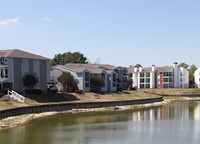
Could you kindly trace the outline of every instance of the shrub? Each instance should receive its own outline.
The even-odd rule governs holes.
[[[132,90],[137,90],[137,87],[133,87]]]
[[[116,90],[121,92],[123,89],[121,88],[116,88],[118,89]]]
[[[74,92],[78,94],[84,94],[83,90],[75,90]]]
[[[56,89],[52,89],[54,90],[50,90],[51,95],[52,94],[55,94],[59,91]]]

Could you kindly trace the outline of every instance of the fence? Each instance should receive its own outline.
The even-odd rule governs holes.
[[[163,98],[161,97],[157,98],[145,99],[136,100],[120,101],[102,102],[98,102],[80,103],[76,103],[58,104],[53,104],[36,106],[24,107],[15,108],[6,110],[0,111],[0,119],[6,118],[11,116],[15,116],[25,114],[37,113],[55,111],[63,111],[75,109],[95,108],[107,107],[114,106],[123,106],[128,105],[143,104],[156,102],[160,102],[163,101]]]

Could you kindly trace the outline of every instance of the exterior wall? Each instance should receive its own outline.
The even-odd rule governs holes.
[[[29,66],[29,70],[27,71],[31,74],[33,74],[33,67],[34,69],[33,65],[33,61],[34,60],[30,59],[28,61],[29,65],[28,63]]]
[[[195,88],[200,88],[200,68],[198,69],[194,72],[194,78],[195,84]]]
[[[138,74],[134,72],[132,75],[133,77],[133,87],[138,87]]]
[[[50,60],[47,60],[46,63],[46,77],[47,81],[45,82],[50,82],[50,70],[51,72],[50,64]]]
[[[8,58],[8,81],[12,83],[14,82],[14,65],[13,58]]]
[[[107,73],[105,72],[103,72],[105,75],[104,81],[105,85],[104,87],[101,87],[101,91],[108,91],[108,88],[107,83],[108,85],[107,77]]]
[[[178,64],[173,64],[174,72],[174,88],[178,88],[179,86],[179,73]]]
[[[113,75],[113,74],[118,75],[114,72],[110,74],[108,74],[107,79],[108,79],[107,82],[107,88],[108,86],[107,91],[117,91],[117,82],[114,82]]]
[[[160,76],[160,88],[163,88],[163,75],[161,71]]]
[[[13,61],[14,66],[13,64],[14,68],[14,80],[13,89],[18,92],[21,92],[22,90],[22,82],[23,80],[21,76],[22,71],[21,66],[21,59],[19,58],[14,58]]]
[[[45,60],[40,60],[40,90],[41,88],[42,92],[46,92],[47,90],[47,65]]]
[[[185,68],[181,67],[180,69],[179,67],[179,77],[180,75],[179,80],[180,84],[179,82],[179,88],[188,88],[189,86],[189,73]]]
[[[21,59],[21,73],[22,83],[22,89],[26,88],[23,86],[24,84],[23,83],[23,79],[25,76],[29,71],[29,63],[28,59]]]
[[[35,84],[37,85],[33,88],[36,89],[40,89],[41,80],[40,79],[40,75],[41,77],[40,72],[40,60],[33,60],[33,71],[34,75],[38,78],[38,84]]]
[[[84,71],[83,73],[79,73],[78,76],[79,84],[78,85],[79,89],[83,90],[85,92],[90,92],[90,74],[88,71]],[[89,80],[87,81],[86,82],[86,77],[85,76],[87,72],[88,74]],[[89,86],[87,88],[86,84],[87,82]]]
[[[117,84],[117,88],[125,89],[123,88],[125,88],[127,84],[127,80],[128,76],[127,69],[123,68],[118,68],[120,69],[116,69],[117,77],[118,80]]]

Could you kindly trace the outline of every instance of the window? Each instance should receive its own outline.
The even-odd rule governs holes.
[[[144,81],[147,83],[150,83],[150,78],[148,78]]]
[[[104,80],[105,78],[105,73],[102,73],[101,75],[103,78]]]
[[[180,82],[182,82],[182,78],[181,77]]]
[[[169,79],[168,78],[164,78],[163,81],[164,82],[169,82]]]
[[[4,73],[2,68],[1,71],[1,78],[4,78]]]
[[[140,88],[144,88],[144,84],[140,84]]]
[[[89,83],[85,83],[85,87],[88,88],[89,88],[90,84]]]
[[[113,83],[113,87],[116,87],[116,83]]]
[[[144,77],[144,73],[140,73],[140,77]]]
[[[150,84],[146,84],[146,88],[150,88]]]
[[[184,74],[181,72],[180,75],[181,76]]]
[[[89,81],[89,72],[85,72],[85,81]]]
[[[144,79],[140,79],[140,83],[144,83]]]
[[[113,74],[113,82],[116,82],[116,74]]]
[[[5,72],[5,78],[8,78],[8,69],[6,67]]]

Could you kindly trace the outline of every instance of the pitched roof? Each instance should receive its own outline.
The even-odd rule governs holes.
[[[65,64],[67,65],[60,65],[58,66],[64,67],[75,72],[80,73],[86,70],[86,68],[82,67],[73,66],[69,65]]]
[[[144,67],[143,69],[142,67],[142,72],[152,72],[152,67]],[[129,68],[128,71],[128,73],[134,73],[134,68]],[[155,71],[158,71],[160,68],[161,67],[155,67]],[[138,67],[137,72],[139,72],[139,68]]]
[[[50,59],[39,55],[34,54],[20,50],[16,49],[10,49],[8,50],[0,50],[0,56],[7,57],[23,58],[35,59],[48,60]]]
[[[104,67],[106,69],[115,69],[119,67],[117,67],[112,65],[106,64],[82,64],[74,63],[70,63],[67,65],[71,65],[83,67],[92,67],[99,68]]]
[[[173,66],[165,66],[161,67],[158,71],[159,72],[168,72],[173,71]]]
[[[98,74],[103,72],[104,70],[99,68],[87,67],[78,66],[74,65],[70,65],[66,64],[67,65],[63,65],[63,67],[64,67],[75,72],[80,73],[86,70],[90,72],[90,73],[94,73]],[[60,65],[61,66],[62,68],[62,65]]]

